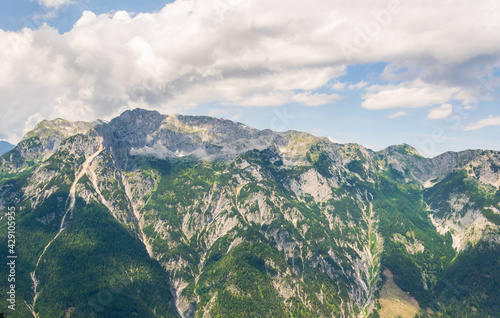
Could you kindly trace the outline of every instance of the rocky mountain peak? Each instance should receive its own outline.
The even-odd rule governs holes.
[[[104,121],[99,120],[92,122],[77,121],[73,122],[59,118],[52,120],[44,120],[37,124],[34,129],[28,132],[13,150],[8,157],[1,158],[5,166],[1,169],[15,170],[22,169],[31,166],[48,158],[53,154],[58,151],[63,141],[73,136],[80,134],[87,134],[95,127],[104,123]]]
[[[30,131],[24,136],[22,140],[27,140],[31,138],[36,137],[40,139],[57,139],[62,140],[72,136],[80,133],[84,134],[94,127],[96,125],[103,122],[99,121],[92,122],[76,121],[69,121],[59,118],[52,120],[44,120],[37,124],[34,129]]]
[[[402,144],[390,146],[386,148],[387,152],[388,153],[394,155],[399,154],[397,155],[412,156],[418,158],[423,158],[419,152],[413,147],[412,146],[405,143]]]

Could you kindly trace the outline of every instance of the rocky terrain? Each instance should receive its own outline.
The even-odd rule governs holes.
[[[458,277],[465,282],[461,268],[469,264],[471,255],[481,254],[493,264],[499,260],[497,251],[500,240],[500,152],[471,150],[424,159],[408,144],[399,145],[375,152],[356,144],[339,144],[303,132],[259,130],[232,121],[200,116],[162,115],[156,112],[137,109],[125,113],[109,122],[70,122],[59,119],[42,122],[12,150],[0,158],[0,209],[6,212],[9,206],[17,207],[18,253],[24,264],[18,268],[18,309],[13,317],[270,317],[377,317],[384,269],[391,270],[397,285],[417,300],[423,313],[458,309],[487,317],[499,307],[493,285],[500,279],[498,271],[479,267],[475,283],[483,287],[466,286],[459,294],[451,295],[447,283]],[[7,221],[2,216],[0,227],[6,233]]]

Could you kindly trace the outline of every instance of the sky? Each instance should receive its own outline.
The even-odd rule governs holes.
[[[128,109],[141,108],[156,110],[164,114],[206,115],[234,120],[261,129],[306,131],[342,143],[357,143],[373,150],[380,150],[390,145],[408,143],[425,156],[431,157],[444,152],[468,149],[500,149],[500,2],[496,0],[420,0],[307,0],[188,0],[164,1],[100,0],[3,0],[0,22],[0,139],[16,143],[42,119],[109,120]]]

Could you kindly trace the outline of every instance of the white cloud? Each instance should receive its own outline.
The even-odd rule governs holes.
[[[357,3],[319,0],[304,1],[230,0],[207,1],[199,0],[177,0],[155,13],[99,15],[86,11],[70,31],[62,34],[46,25],[36,30],[25,29],[18,32],[0,32],[0,97],[4,109],[0,124],[0,138],[19,139],[26,121],[34,112],[45,118],[61,117],[86,120],[98,118],[108,119],[126,109],[138,107],[152,108],[171,113],[212,101],[227,106],[273,106],[291,103],[313,106],[336,102],[343,97],[328,92],[330,83],[347,72],[347,64],[386,62],[411,69],[411,74],[398,80],[406,81],[385,86],[369,86],[364,81],[347,86],[366,89],[363,107],[370,109],[429,106],[447,103],[459,93],[471,88],[470,79],[489,74],[493,66],[500,64],[500,30],[495,9],[500,6],[496,0],[470,1],[455,1],[453,5],[429,0],[401,2],[401,7],[387,15],[391,1],[377,0],[365,2],[361,11]],[[69,2],[65,0],[43,0],[47,8],[57,8]],[[347,57],[342,49],[347,44],[355,48],[355,52]],[[398,72],[389,69],[386,74]]]
[[[408,113],[404,111],[398,111],[396,112],[391,114],[387,116],[387,118],[392,119],[400,117],[408,116]]]
[[[30,129],[29,127],[34,127],[40,122],[44,119],[42,115],[38,112],[33,114],[28,117],[24,124],[24,128],[23,133],[24,134],[28,133]]]
[[[348,89],[352,90],[359,89],[363,88],[368,85],[368,82],[364,81],[361,81],[355,84],[349,84]]]
[[[336,82],[330,85],[330,89],[337,91],[341,91],[345,90],[346,87],[348,83],[344,82],[340,82],[336,81]]]
[[[482,119],[474,123],[469,124],[462,127],[462,130],[467,131],[479,130],[490,126],[500,126],[500,116],[489,116],[488,118]]]
[[[312,93],[308,92],[306,93],[295,94],[292,98],[292,100],[300,104],[307,106],[316,106],[325,105],[330,103],[334,103],[343,99],[343,97],[337,94],[328,94]]]
[[[365,81],[361,81],[355,84],[348,82],[342,82],[336,81],[336,82],[330,85],[329,88],[335,91],[344,91],[345,89],[352,90],[361,89],[367,86],[369,83]]]
[[[441,119],[449,117],[453,112],[453,108],[452,104],[444,104],[439,107],[430,110],[426,117],[429,119]]]
[[[75,3],[71,0],[38,0],[39,4],[44,6],[48,8],[52,8],[56,9],[68,4]]]
[[[453,98],[460,90],[460,88],[450,87],[444,87],[439,85],[427,84],[419,80],[411,82],[405,82],[395,85],[373,85],[367,88],[367,93],[363,95],[362,107],[369,109],[413,108],[424,107],[444,103]]]

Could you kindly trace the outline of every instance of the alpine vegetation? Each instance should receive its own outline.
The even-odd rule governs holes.
[[[390,284],[415,303],[415,313],[421,317],[500,317],[500,152],[485,150],[471,150],[445,153],[433,158],[424,158],[408,144],[397,145],[375,152],[357,144],[340,144],[304,132],[259,130],[232,121],[201,116],[162,115],[157,112],[138,109],[126,112],[109,122],[70,122],[60,119],[42,122],[0,160],[1,246],[8,246],[8,208],[16,208],[16,311],[9,311],[7,301],[0,301],[0,312],[7,312],[9,317],[380,317],[386,308],[384,286]],[[1,248],[0,257],[6,261],[9,250]],[[9,292],[7,284],[0,284],[2,296]]]

